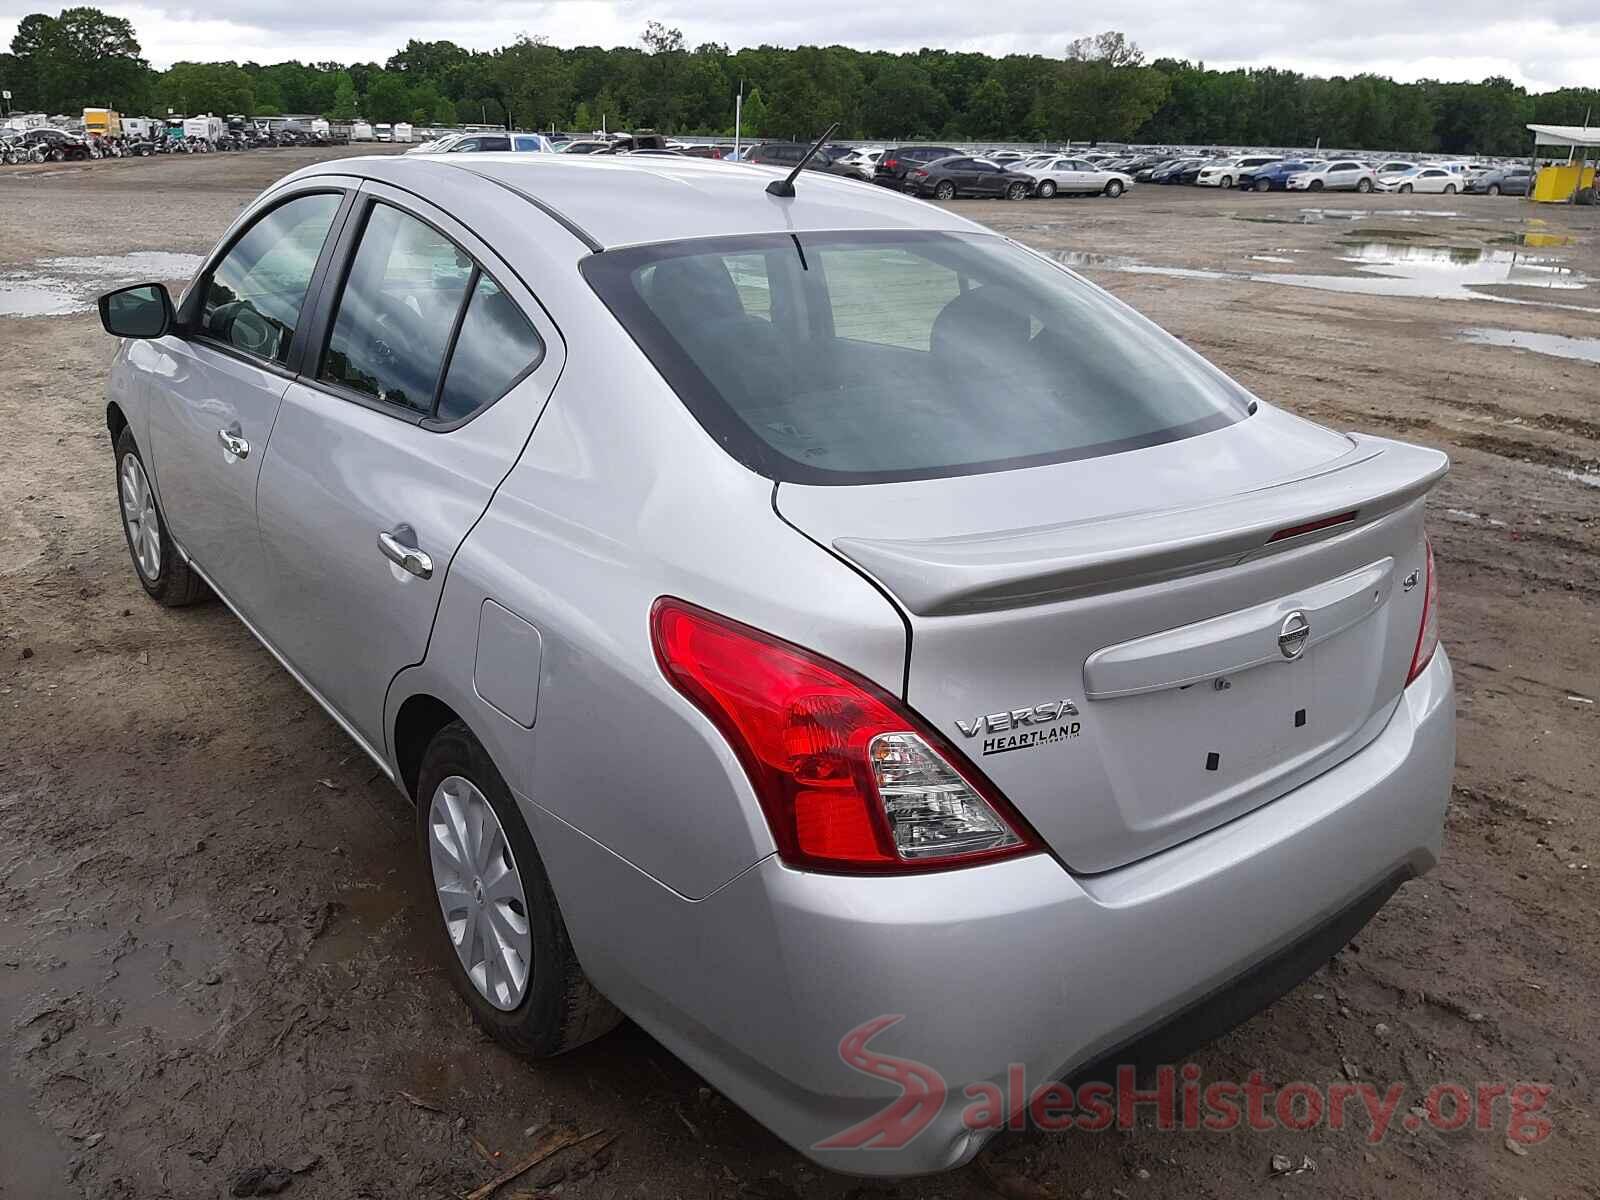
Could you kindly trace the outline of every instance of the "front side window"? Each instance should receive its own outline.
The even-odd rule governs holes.
[[[1227,426],[1248,416],[1249,395],[1169,335],[1083,280],[996,236],[903,231],[768,235],[646,246],[594,254],[582,262],[583,275],[709,433],[747,466],[777,480],[812,483],[866,483],[986,472],[1098,456],[1184,438]],[[752,311],[753,255],[765,265],[765,310]]]
[[[468,290],[476,265],[444,235],[417,219],[385,204],[373,205],[348,274],[318,377],[424,416],[432,411],[436,387],[457,313]]]
[[[199,315],[200,332],[224,345],[264,361],[285,363],[312,275],[342,197],[336,193],[318,193],[289,200],[266,213],[238,239],[206,279]]]

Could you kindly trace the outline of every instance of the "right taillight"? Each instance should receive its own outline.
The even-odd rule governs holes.
[[[1438,645],[1437,588],[1434,555],[1430,541],[1425,538],[1426,557],[1424,606],[1413,656],[1407,679],[1407,685],[1417,678],[1428,665]]]
[[[666,677],[719,729],[739,758],[755,790],[781,858],[791,866],[831,872],[878,873],[941,869],[1038,851],[1038,839],[993,787],[937,734],[876,685],[836,663],[746,625],[673,598],[661,598],[651,610],[651,634],[656,657]]]
[[[899,164],[897,159],[891,158],[884,162],[883,166],[888,170],[892,171],[898,168]]]

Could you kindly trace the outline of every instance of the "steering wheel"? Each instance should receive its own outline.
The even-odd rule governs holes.
[[[428,345],[432,340],[429,324],[400,297],[386,296],[373,307],[373,321],[365,331],[365,350],[368,360],[375,365],[387,365],[400,362],[405,353]]]
[[[207,326],[210,333],[234,347],[251,355],[264,358],[275,358],[283,330],[277,323],[258,311],[249,301],[240,300],[218,305],[207,318]]]

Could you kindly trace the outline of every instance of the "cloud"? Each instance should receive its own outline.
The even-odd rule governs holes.
[[[733,46],[831,44],[898,50],[934,47],[1059,56],[1072,38],[1109,29],[1123,30],[1153,56],[1187,58],[1220,67],[1273,65],[1322,74],[1380,73],[1400,78],[1478,79],[1499,73],[1535,89],[1600,85],[1600,5],[1583,0],[1416,0],[1408,6],[1385,0],[1087,0],[1069,7],[1056,0],[1011,0],[998,29],[992,11],[969,0],[878,0],[810,0],[805,5],[756,7],[747,0],[344,0],[333,5],[274,0],[233,0],[223,9],[194,0],[144,0],[142,4],[105,6],[134,22],[148,58],[159,67],[184,59],[383,61],[410,39],[451,40],[477,50],[505,44],[521,33],[542,34],[558,45],[635,45],[646,20],[680,27],[690,45],[715,41]],[[19,17],[40,7],[22,0],[0,0],[0,40],[7,43]]]

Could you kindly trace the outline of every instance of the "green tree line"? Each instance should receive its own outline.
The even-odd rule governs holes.
[[[1572,88],[1534,94],[1504,78],[1404,83],[1373,74],[1321,78],[1273,68],[1213,70],[1200,63],[1165,58],[1151,61],[1121,33],[1110,32],[1072,42],[1059,57],[986,54],[930,49],[900,54],[832,46],[730,48],[710,43],[689,47],[680,31],[651,21],[636,46],[558,48],[535,36],[489,51],[472,51],[448,41],[412,41],[382,64],[181,62],[161,71],[148,65],[130,21],[85,6],[23,17],[8,54],[0,54],[0,85],[14,93],[13,107],[71,114],[90,104],[132,113],[307,114],[429,124],[479,122],[571,130],[649,128],[668,133],[732,134],[735,92],[744,91],[743,132],[756,137],[807,137],[838,121],[841,136],[877,139],[1134,141],[1142,143],[1296,146],[1513,154],[1527,150],[1526,122],[1578,124],[1600,106],[1600,90]]]

